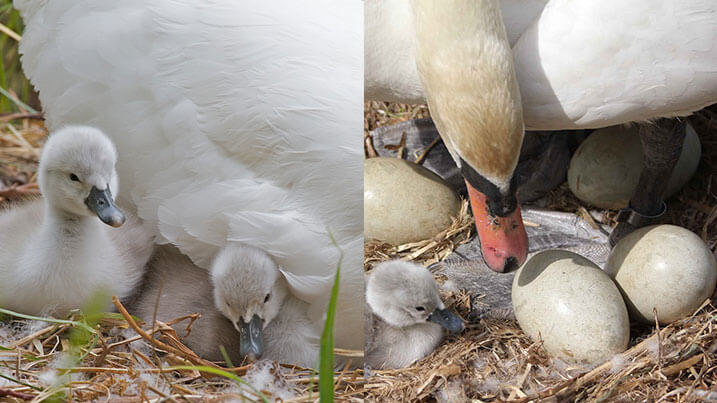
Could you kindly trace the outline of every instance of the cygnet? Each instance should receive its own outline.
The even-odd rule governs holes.
[[[43,198],[13,206],[0,213],[0,307],[26,314],[66,316],[70,310],[87,307],[98,296],[128,296],[141,279],[143,271],[152,249],[152,237],[135,217],[127,218],[116,205],[113,196],[118,190],[118,179],[115,170],[117,155],[113,143],[98,129],[82,126],[69,126],[49,135],[40,158],[38,182]],[[104,309],[112,307],[107,297]]]
[[[148,272],[138,296],[130,305],[130,312],[149,322],[154,318],[164,322],[195,312],[202,316],[192,326],[188,335],[183,322],[174,326],[183,342],[201,357],[211,361],[224,361],[219,346],[224,346],[232,363],[238,365],[247,359],[253,360],[261,358],[308,367],[315,367],[318,359],[318,343],[319,339],[307,315],[308,305],[292,296],[280,269],[269,255],[256,248],[240,244],[231,244],[218,254],[212,266],[211,273],[194,265],[190,259],[171,246],[160,246],[150,261]]]
[[[395,260],[378,264],[368,276],[366,287],[367,319],[365,323],[366,337],[365,360],[367,367],[374,369],[397,368],[405,367],[431,353],[444,338],[444,328],[453,333],[460,332],[463,328],[463,322],[458,316],[446,309],[440,297],[437,285],[430,271],[422,266],[404,261]]]

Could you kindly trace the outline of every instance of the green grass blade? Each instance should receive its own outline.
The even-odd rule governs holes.
[[[22,108],[31,113],[38,113],[35,109],[26,104],[10,94],[7,90],[1,87],[0,88],[0,93],[9,99],[19,107]]]
[[[3,53],[0,57],[0,88],[7,88],[6,69],[4,59],[4,49],[5,43],[3,43],[1,48],[3,49]],[[0,111],[9,112],[10,110],[10,104],[7,98],[3,97],[4,98],[0,98]]]
[[[339,288],[341,266],[343,258],[343,252],[338,246],[332,235],[331,239],[333,243],[340,251],[340,255],[337,267],[326,317],[324,329],[321,337],[319,375],[319,393],[320,401],[324,403],[330,403],[334,401],[334,367],[333,363],[334,353],[334,339],[333,334]]]
[[[59,319],[38,317],[37,316],[27,315],[19,313],[2,308],[0,308],[0,314],[4,314],[25,319],[32,320],[42,321],[50,323],[67,324],[82,328],[96,335],[96,330],[90,326],[84,323],[76,321]]]
[[[224,360],[227,367],[231,368],[235,367],[234,366],[224,346],[220,344],[219,349],[221,354]]]
[[[2,2],[5,3],[1,6],[0,7],[0,14],[6,13],[7,12],[11,10],[13,6],[11,1],[6,1],[8,2]]]
[[[253,386],[247,382],[243,380],[234,374],[220,369],[207,366],[172,366],[167,369],[176,370],[192,370],[209,373],[221,376],[234,381],[240,384],[247,386],[258,395],[263,402],[268,403],[269,401],[267,397],[257,389]]]
[[[19,384],[41,392],[43,391],[43,389],[39,387],[26,383],[14,378],[0,373],[0,378],[4,378],[5,379]]]

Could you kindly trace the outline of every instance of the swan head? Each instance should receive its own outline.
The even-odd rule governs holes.
[[[278,266],[270,256],[261,249],[241,244],[228,244],[217,255],[212,265],[211,270],[215,306],[234,326],[240,334],[240,354],[251,359],[259,359],[263,353],[263,330],[277,315],[288,294],[288,286]]]
[[[453,332],[460,332],[463,328],[463,322],[458,316],[447,310],[441,299],[437,286],[430,271],[422,266],[404,261],[395,260],[378,264],[371,273],[366,283],[366,300],[373,313],[379,317],[390,326],[401,328],[427,322],[434,322]]]
[[[117,154],[113,143],[99,129],[83,126],[68,126],[51,134],[45,144],[40,159],[38,181],[41,192],[49,205],[67,214],[77,216],[97,216],[105,223],[114,227],[120,227],[124,222],[125,216],[115,204],[113,195],[118,191],[118,179],[115,169]]]
[[[459,167],[466,183],[484,260],[493,271],[503,272],[519,267],[527,257],[528,241],[516,196],[514,172],[518,162],[524,131],[522,104],[514,67],[512,49],[503,25],[499,1],[455,1],[449,2],[411,1],[414,20],[416,66],[424,88],[431,115],[446,146]]]

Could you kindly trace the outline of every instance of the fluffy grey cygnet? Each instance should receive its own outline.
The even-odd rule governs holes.
[[[166,321],[195,312],[202,315],[192,326],[190,334],[186,334],[184,322],[174,326],[183,342],[200,356],[211,361],[223,361],[219,347],[224,346],[233,364],[238,365],[247,358],[252,359],[264,358],[314,368],[318,359],[318,338],[307,316],[307,304],[293,297],[288,291],[285,279],[271,257],[259,249],[239,244],[232,244],[225,247],[216,258],[211,273],[194,265],[190,259],[171,246],[160,246],[150,262],[144,284],[137,297],[130,305],[130,312],[150,323],[155,314],[158,292],[162,291],[156,311],[156,319]]]
[[[113,143],[98,129],[82,126],[68,126],[50,135],[44,146],[40,159],[38,183],[44,198],[11,207],[0,213],[0,307],[27,314],[65,316],[71,309],[84,308],[97,295],[125,297],[130,294],[141,279],[144,268],[152,250],[152,237],[134,217],[126,217],[115,204],[114,197],[118,190],[118,179],[115,170],[117,155]],[[108,297],[105,309],[112,307]]]
[[[365,362],[368,368],[379,369],[405,367],[432,352],[444,337],[444,328],[452,332],[460,332],[463,328],[463,321],[457,316],[446,309],[439,295],[438,288],[430,271],[417,264],[397,260],[379,263],[368,276],[366,287],[366,300],[367,306]]]

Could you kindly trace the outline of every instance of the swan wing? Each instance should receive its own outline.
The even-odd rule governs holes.
[[[111,136],[119,151],[120,197],[136,206],[137,213],[154,232],[158,243],[174,243],[198,265],[207,269],[215,253],[229,241],[244,242],[268,251],[297,279],[293,289],[303,290],[305,299],[317,298],[325,290],[299,278],[333,274],[340,255],[331,241],[330,233],[357,265],[346,269],[361,272],[362,206],[362,143],[358,134],[362,127],[361,96],[362,2],[302,1],[253,2],[250,7],[235,1],[126,0],[118,3],[83,0],[56,0],[26,7],[26,29],[21,46],[24,70],[39,91],[50,129],[77,122],[97,126]]]
[[[659,117],[686,115],[717,101],[717,3],[710,0],[664,0],[658,1],[640,0],[625,2],[614,0],[587,0],[581,1],[551,0],[539,17],[522,35],[513,48],[517,75],[523,100],[525,123],[528,128],[540,130],[598,127],[633,121],[643,121]]]

